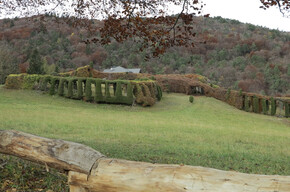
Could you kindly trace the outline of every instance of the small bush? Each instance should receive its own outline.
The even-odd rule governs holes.
[[[191,94],[189,97],[189,102],[192,103],[193,103],[194,99],[194,98]]]
[[[273,117],[276,113],[276,102],[272,96],[271,98],[271,114]]]

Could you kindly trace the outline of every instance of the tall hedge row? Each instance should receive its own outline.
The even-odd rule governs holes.
[[[41,90],[47,92],[51,95],[57,94],[60,96],[64,96],[70,98],[96,102],[97,103],[105,103],[126,104],[130,105],[133,104],[134,100],[142,100],[141,103],[135,102],[144,106],[153,105],[157,99],[160,100],[162,96],[161,88],[154,83],[156,82],[146,82],[142,81],[138,83],[134,82],[134,86],[131,81],[123,80],[117,80],[111,81],[92,78],[72,77],[64,77],[44,75],[11,75],[7,78],[6,87],[14,89],[12,88],[36,89]],[[140,97],[132,92],[135,88],[136,84],[140,85],[140,90],[143,95]]]

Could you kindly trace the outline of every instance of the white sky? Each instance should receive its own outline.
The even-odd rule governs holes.
[[[290,17],[286,18],[280,12],[278,8],[271,8],[267,10],[264,10],[258,7],[262,6],[261,5],[260,0],[203,0],[206,5],[203,10],[204,14],[209,13],[210,17],[219,16],[224,18],[235,19],[240,21],[244,23],[249,23],[265,27],[272,29],[278,29],[282,31],[286,31],[290,32]]]
[[[283,17],[278,8],[274,7],[266,10],[259,8],[261,5],[260,0],[202,0],[206,5],[203,10],[203,14],[210,14],[210,17],[220,16],[224,18],[235,19],[240,21],[244,23],[249,23],[265,27],[272,29],[278,29],[282,31],[286,31],[290,32],[290,15],[288,14],[289,18]],[[8,16],[16,17],[15,13],[11,15],[7,13],[0,13],[0,19]],[[175,8],[173,12],[177,11],[179,10]],[[59,10],[61,12],[65,10]]]

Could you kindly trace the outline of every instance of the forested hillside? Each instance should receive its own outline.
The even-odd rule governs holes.
[[[234,20],[224,19],[220,17],[212,18],[196,17],[191,25],[196,30],[196,36],[192,37],[196,43],[194,48],[184,47],[172,47],[165,54],[155,58],[150,56],[150,51],[146,50],[140,53],[140,45],[135,43],[133,39],[122,44],[112,41],[112,43],[104,46],[92,43],[86,44],[86,40],[99,35],[98,28],[103,22],[95,20],[90,22],[95,30],[88,31],[85,27],[77,26],[60,18],[50,16],[8,19],[0,20],[0,83],[4,83],[7,74],[23,72],[27,72],[30,63],[37,58],[41,58],[44,73],[51,74],[74,69],[88,64],[99,70],[119,65],[125,67],[132,68],[141,67],[143,72],[155,74],[190,73],[196,73],[206,76],[215,84],[236,89],[270,95],[290,95],[290,33],[267,29],[249,24],[244,24]]]

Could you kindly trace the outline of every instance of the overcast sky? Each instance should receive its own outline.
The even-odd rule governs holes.
[[[204,9],[204,14],[209,13],[211,17],[218,16],[225,18],[235,19],[245,23],[249,23],[273,29],[277,29],[290,32],[290,17],[286,18],[280,13],[278,8],[271,8],[267,10],[264,10],[258,7],[262,6],[261,5],[260,0],[202,0],[206,3],[206,7]]]
[[[224,18],[235,19],[240,21],[244,23],[249,23],[265,27],[272,29],[277,29],[290,32],[290,17],[286,18],[280,13],[279,9],[275,7],[265,10],[259,8],[261,5],[260,0],[202,0],[206,5],[203,11],[203,14],[210,14],[211,17],[220,16]],[[16,14],[0,13],[0,19],[8,16],[12,17],[19,16]],[[180,7],[174,10],[177,11],[181,8]],[[61,9],[60,12],[65,11]]]

